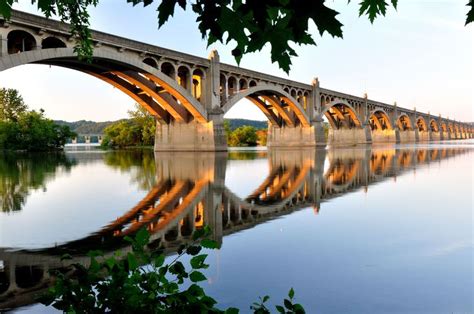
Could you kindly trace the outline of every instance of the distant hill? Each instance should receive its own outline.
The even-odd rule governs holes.
[[[111,121],[99,122],[82,120],[73,122],[69,122],[61,120],[56,120],[58,121],[53,121],[57,124],[62,125],[67,125],[73,131],[79,134],[103,134],[104,129],[108,126],[118,121]]]
[[[268,124],[267,121],[262,121],[243,119],[225,119],[225,120],[230,122],[230,126],[231,130],[234,130],[241,126],[247,125],[255,127],[257,129],[267,129]]]
[[[79,134],[103,134],[105,128],[110,125],[121,120],[116,121],[112,121],[98,122],[82,120],[79,121],[69,122],[61,120],[58,120],[53,122],[57,123],[56,124],[69,126],[71,130]],[[245,125],[249,125],[254,127],[257,129],[267,129],[267,121],[261,121],[242,119],[224,119],[230,122],[231,130],[234,130],[241,126]]]

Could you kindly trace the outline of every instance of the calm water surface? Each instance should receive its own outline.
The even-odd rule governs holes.
[[[92,150],[68,151],[64,154],[0,154],[0,309],[13,309],[18,312],[48,313],[54,310],[34,303],[34,297],[49,285],[45,270],[60,266],[59,255],[70,252],[77,261],[86,262],[85,253],[91,249],[101,249],[107,252],[127,248],[121,238],[145,226],[151,231],[154,241],[171,252],[195,230],[205,224],[212,226],[215,239],[222,242],[221,250],[209,252],[206,291],[224,306],[237,306],[243,314],[249,312],[249,306],[258,296],[271,295],[271,301],[282,300],[291,286],[295,289],[297,301],[303,304],[309,313],[473,313],[473,178],[474,144],[473,140],[454,143],[423,145],[405,145],[321,150],[232,152],[227,154],[165,153],[154,155],[152,151],[105,152]]]

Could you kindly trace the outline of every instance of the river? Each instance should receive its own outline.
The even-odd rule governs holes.
[[[86,252],[94,248],[109,252],[126,248],[122,238],[144,227],[148,228],[154,241],[171,253],[197,229],[209,224],[216,240],[222,244],[221,250],[209,251],[208,263],[212,266],[205,272],[209,279],[203,285],[207,293],[218,300],[220,307],[238,306],[243,314],[249,312],[249,305],[263,295],[271,295],[270,303],[280,302],[293,286],[296,300],[310,313],[473,313],[473,182],[474,140],[428,144],[296,150],[232,151],[228,153],[154,153],[150,150],[115,151],[87,150],[69,150],[56,154],[0,154],[0,309],[31,313],[49,313],[55,310],[35,303],[34,296],[46,289],[51,281],[46,270],[61,266],[60,255],[68,251],[76,261],[87,263]]]

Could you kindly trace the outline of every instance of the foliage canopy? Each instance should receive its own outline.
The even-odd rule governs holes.
[[[179,247],[177,256],[167,263],[163,253],[149,248],[150,240],[150,234],[144,229],[140,230],[133,238],[126,236],[125,240],[131,244],[132,250],[126,253],[117,252],[111,256],[105,256],[102,252],[96,251],[88,253],[91,258],[89,266],[85,266],[77,263],[72,264],[71,268],[54,271],[55,283],[40,300],[43,304],[51,305],[60,310],[70,313],[227,313],[239,313],[239,309],[231,308],[223,310],[217,308],[217,301],[210,297],[199,284],[207,279],[203,271],[210,266],[206,262],[207,254],[203,253],[203,249],[216,249],[219,245],[213,240],[209,239],[211,232],[209,226],[196,230],[192,237],[192,242],[184,244]],[[294,302],[294,292],[291,288],[283,305],[276,305],[278,313],[306,313],[301,305]],[[263,314],[271,313],[266,304],[270,297],[265,296],[250,307],[254,313]],[[180,258],[185,255],[191,256],[188,267],[181,262]],[[71,257],[65,256],[65,260]]]
[[[158,27],[162,26],[173,16],[177,5],[185,10],[190,6],[192,11],[197,15],[198,28],[203,38],[207,40],[208,46],[217,41],[226,44],[230,42],[236,43],[232,53],[238,63],[244,54],[259,51],[268,43],[271,47],[271,60],[278,63],[279,67],[288,73],[291,65],[291,58],[297,55],[291,44],[304,45],[317,45],[309,29],[309,22],[313,21],[321,35],[327,32],[330,36],[343,38],[342,24],[337,18],[338,12],[325,5],[326,0],[315,0],[311,1],[297,0],[193,0],[190,4],[185,0],[126,0],[134,6],[139,5],[148,6],[154,3],[158,3]],[[63,21],[71,23],[71,33],[79,39],[75,49],[79,56],[85,58],[90,58],[93,48],[89,24],[88,6],[98,6],[100,0],[31,0],[47,18],[57,14]],[[359,5],[359,16],[366,15],[373,24],[376,17],[385,15],[389,7],[397,8],[398,0],[361,0]],[[0,0],[0,14],[7,18],[11,16],[11,5],[19,0]],[[467,4],[470,8],[467,15],[466,25],[474,21],[474,0],[468,0]]]
[[[69,138],[75,137],[75,133],[70,131],[69,126],[62,126],[55,124],[52,120],[45,118],[43,110],[37,111],[29,111],[18,91],[13,89],[2,89],[0,92],[0,123],[0,149],[11,150],[45,151],[61,149]]]

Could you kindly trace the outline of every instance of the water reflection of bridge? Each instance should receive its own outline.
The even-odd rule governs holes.
[[[193,231],[206,224],[211,226],[214,238],[220,242],[224,236],[253,226],[278,216],[303,208],[312,207],[318,212],[322,202],[350,192],[368,188],[372,184],[401,175],[405,172],[444,159],[468,152],[468,148],[400,149],[389,147],[376,149],[353,149],[286,151],[268,151],[269,174],[253,193],[244,198],[239,197],[225,185],[227,155],[210,153],[194,154],[173,153],[161,154],[156,158],[156,184],[137,205],[90,236],[57,246],[35,251],[16,251],[0,250],[0,309],[33,303],[33,296],[51,283],[48,270],[66,266],[58,257],[67,252],[73,256],[73,262],[88,264],[88,259],[85,253],[89,250],[99,248],[109,254],[118,249],[130,250],[122,240],[124,236],[132,234],[142,228],[147,228],[152,234],[152,247],[162,247],[167,252],[173,252],[179,244],[190,240]]]

